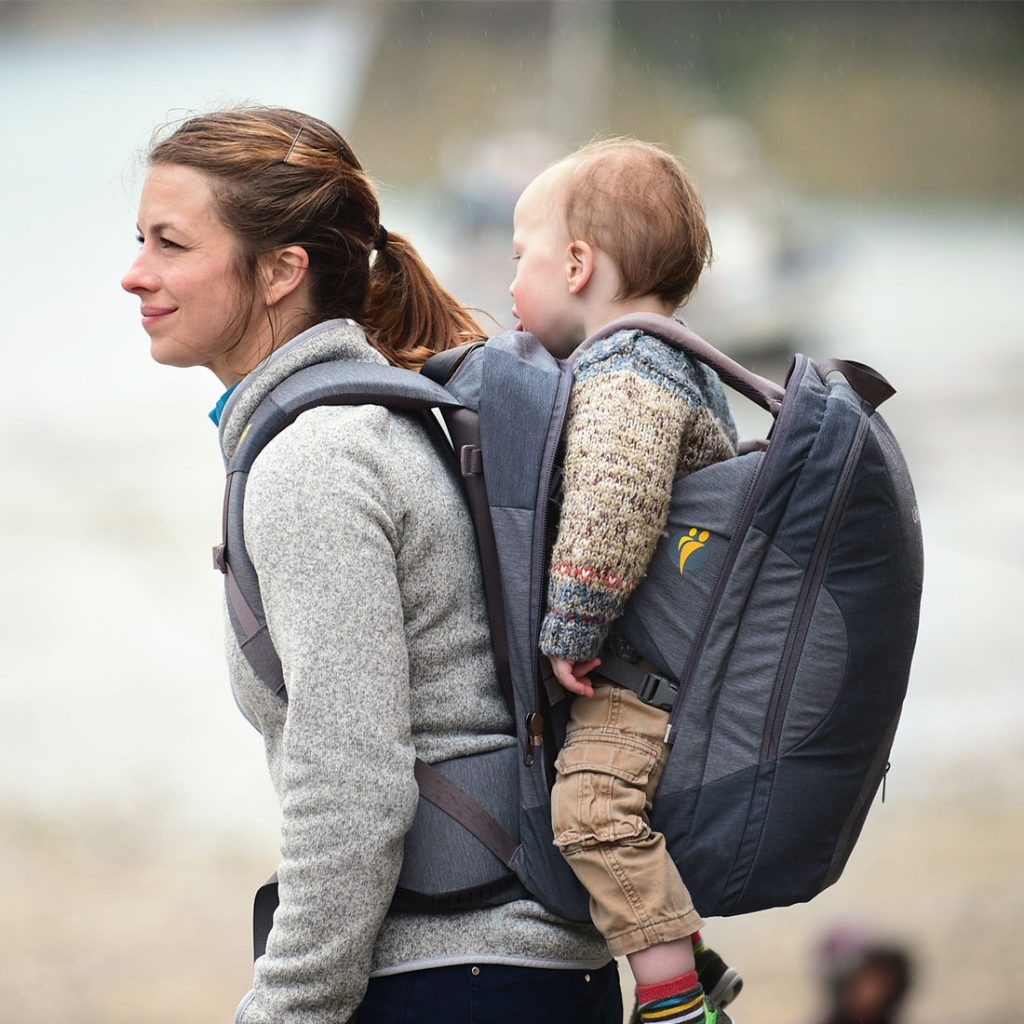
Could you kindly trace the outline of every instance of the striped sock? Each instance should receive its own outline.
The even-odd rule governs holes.
[[[696,931],[690,936],[693,947],[694,955],[706,951],[707,947],[702,936],[700,931]]]
[[[694,971],[689,973],[659,984],[637,987],[639,1021],[657,1024],[700,1024],[706,1018],[704,993]]]

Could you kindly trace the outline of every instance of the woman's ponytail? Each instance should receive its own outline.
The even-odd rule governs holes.
[[[412,245],[402,236],[382,230],[370,271],[368,297],[360,318],[371,342],[393,365],[416,369],[433,353],[486,336],[470,312],[442,287]]]

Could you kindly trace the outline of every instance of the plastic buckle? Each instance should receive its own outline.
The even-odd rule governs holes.
[[[646,673],[640,688],[637,693],[642,702],[665,711],[671,711],[674,705],[676,696],[678,692],[678,684],[666,678],[650,673]]]
[[[225,544],[220,544],[213,547],[213,565],[215,569],[225,575],[227,571],[225,557]]]
[[[463,445],[460,450],[460,468],[463,476],[479,475],[483,473],[482,451],[480,447],[469,445]]]

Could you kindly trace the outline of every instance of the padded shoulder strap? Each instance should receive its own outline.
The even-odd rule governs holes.
[[[307,367],[282,381],[259,405],[246,427],[228,467],[228,472],[248,471],[259,452],[282,430],[291,424],[304,412],[315,407],[337,405],[378,405],[393,409],[412,411],[425,411],[435,408],[456,408],[460,405],[444,388],[412,371],[390,366],[339,360]]]
[[[369,404],[422,413],[429,436],[438,445],[440,430],[431,411],[436,408],[455,410],[460,405],[440,386],[414,372],[394,367],[348,361],[335,361],[310,366],[285,379],[261,402],[247,425],[227,469],[223,514],[222,544],[214,548],[214,566],[225,574],[229,616],[241,649],[257,677],[276,694],[286,698],[282,666],[267,629],[257,575],[245,547],[242,527],[245,490],[250,467],[267,444],[305,411],[320,406]]]
[[[423,365],[420,371],[421,375],[439,384],[444,385],[453,377],[467,357],[474,351],[485,344],[481,341],[469,343],[437,353],[429,358]]]
[[[582,348],[623,330],[640,330],[657,336],[715,371],[722,381],[773,415],[777,414],[785,392],[779,385],[751,371],[718,350],[688,328],[673,318],[647,313],[625,315],[613,321],[596,332],[583,342]]]

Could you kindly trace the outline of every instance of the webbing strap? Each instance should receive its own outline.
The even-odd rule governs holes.
[[[652,663],[640,658],[637,665],[611,654],[605,654],[599,667],[594,674],[633,691],[645,703],[665,711],[671,711],[678,693],[678,683],[660,674]]]
[[[263,627],[245,598],[229,563],[225,561],[224,566],[226,589],[228,599],[241,627],[244,637],[243,641],[251,639]]]
[[[497,821],[475,800],[430,765],[417,757],[414,768],[414,773],[421,797],[450,816],[478,839],[505,865],[509,866],[519,845]]]

